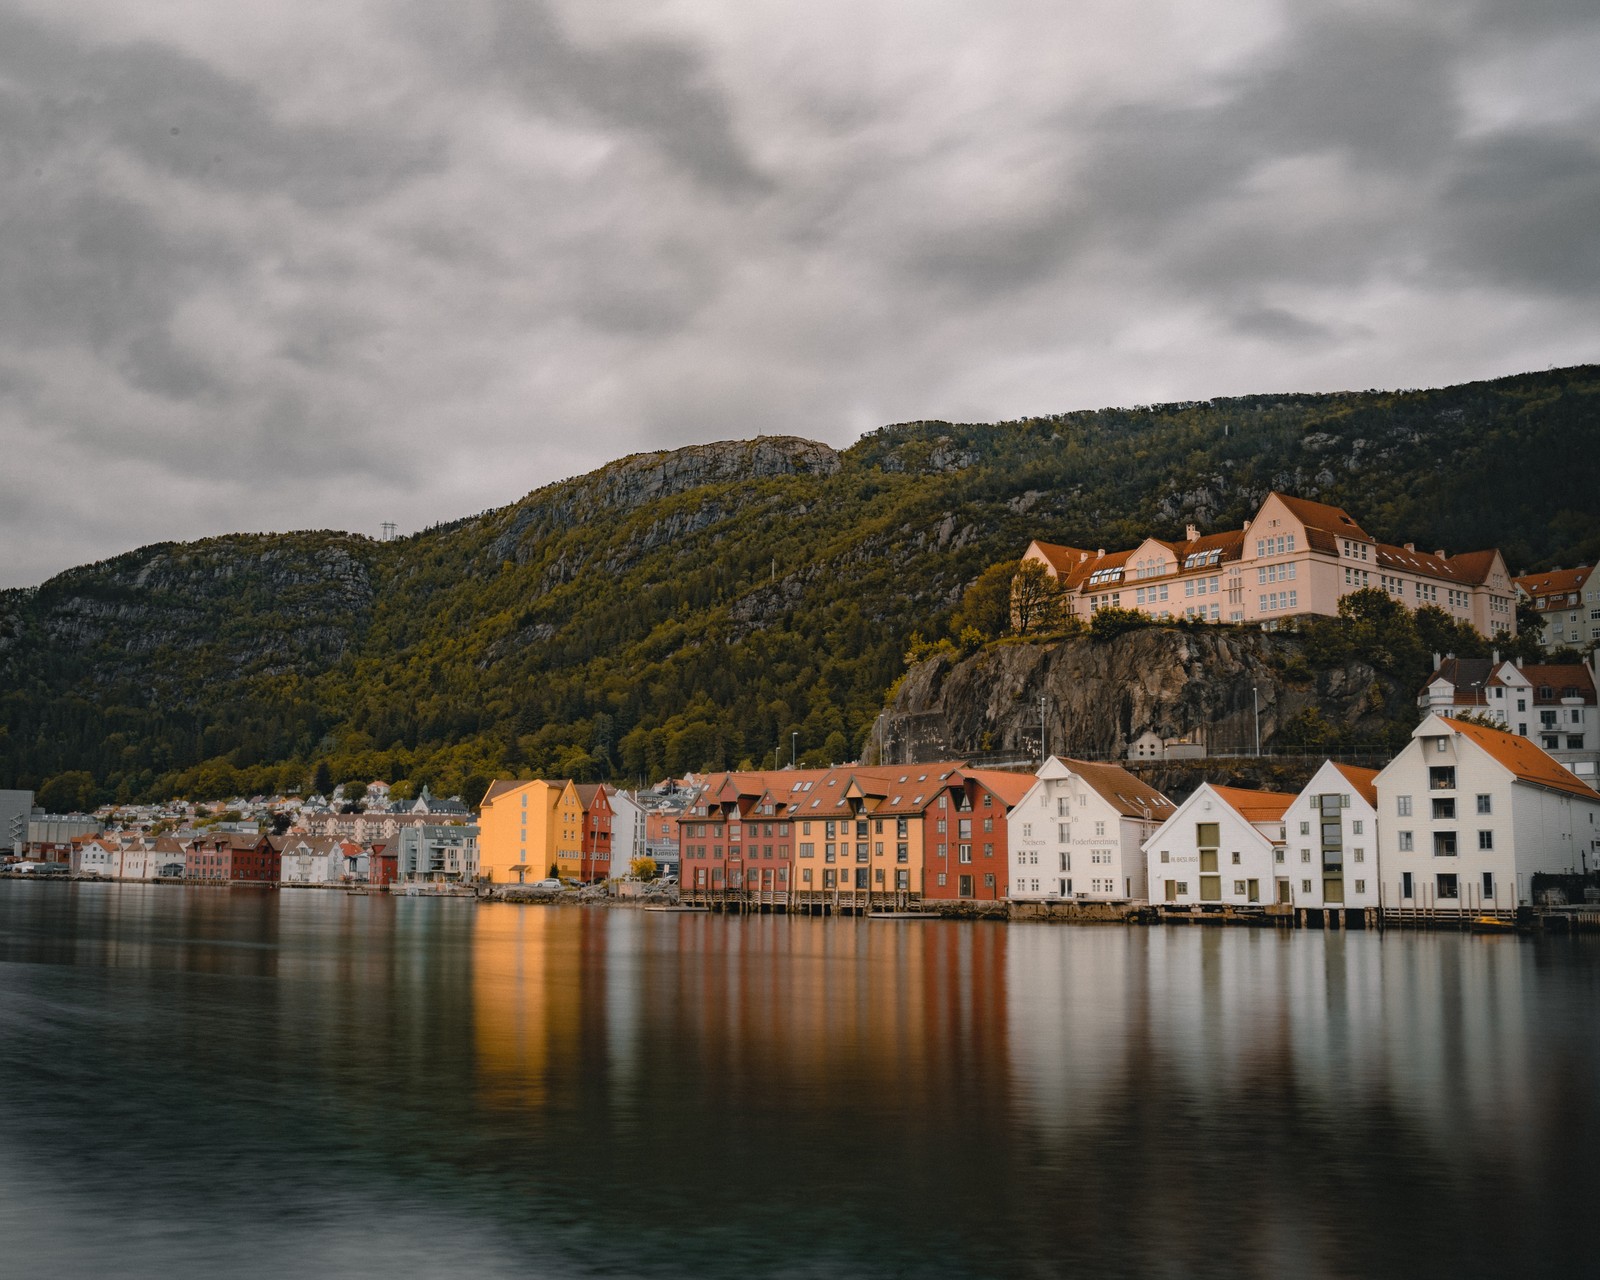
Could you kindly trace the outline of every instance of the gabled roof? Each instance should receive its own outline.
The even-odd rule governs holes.
[[[1596,690],[1590,670],[1585,664],[1541,664],[1524,666],[1520,671],[1532,687],[1535,705],[1558,705],[1563,697],[1578,696],[1588,705],[1596,704]],[[1543,696],[1539,692],[1542,687],[1551,691]]]
[[[1600,795],[1530,740],[1519,735],[1446,717],[1437,717],[1456,733],[1471,740],[1497,762],[1506,768],[1520,781],[1552,789],[1600,803]],[[1426,720],[1414,733],[1423,737]]]
[[[1064,576],[1086,558],[1092,558],[1093,553],[1077,548],[1034,540],[1029,546],[1028,551],[1037,551],[1058,576]]]
[[[1252,823],[1281,820],[1289,807],[1297,797],[1292,794],[1288,794],[1223,786],[1212,784],[1211,789],[1215,794],[1248,821]]]
[[[576,789],[583,806],[587,810],[593,806],[597,794],[606,794],[605,784],[594,783],[592,784],[578,784]]]
[[[1067,766],[1122,816],[1163,820],[1169,816],[1175,807],[1170,799],[1124,768],[1113,764],[1084,761],[1071,758],[1061,758],[1061,763]]]
[[[1483,691],[1490,682],[1497,669],[1492,659],[1467,658],[1449,658],[1442,661],[1438,669],[1428,677],[1423,688],[1424,693],[1432,686],[1442,680],[1454,690],[1453,702],[1457,705],[1483,705],[1486,701]]]
[[[1309,530],[1320,530],[1329,534],[1368,541],[1374,541],[1360,525],[1341,508],[1335,506],[1274,491],[1269,497],[1275,497]]]
[[[1572,569],[1554,570],[1513,578],[1514,584],[1532,598],[1553,595],[1564,595],[1581,591],[1593,571],[1591,566],[1580,566]]]
[[[978,782],[1000,797],[1008,809],[1013,808],[1034,785],[1037,780],[1034,774],[1002,770],[978,769],[962,769],[956,776],[971,779]]]
[[[1364,768],[1351,765],[1335,763],[1334,767],[1369,805],[1376,809],[1378,802],[1375,782],[1380,770]]]
[[[497,798],[528,786],[529,782],[525,780],[495,780],[490,784],[481,801],[480,808],[492,804]]]

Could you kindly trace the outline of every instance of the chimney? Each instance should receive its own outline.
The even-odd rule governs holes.
[[[1106,554],[1106,550],[1103,548],[1099,548],[1096,553],[1097,558],[1103,558]]]
[[[1404,544],[1404,549],[1408,552],[1415,553],[1416,547],[1414,542],[1408,542]]]
[[[1433,668],[1436,672],[1439,670],[1442,664],[1442,659],[1441,655],[1437,650],[1433,654]]]
[[[1498,668],[1501,662],[1501,654],[1497,647],[1492,650],[1492,668]]]
[[[1434,555],[1439,558],[1443,559],[1447,558],[1445,551],[1443,548],[1435,550]]]
[[[1185,540],[1192,542],[1198,540],[1201,535],[1197,527],[1192,522],[1185,525]]]
[[[1519,671],[1523,668],[1524,662],[1523,657],[1519,655],[1516,659],[1516,666]]]

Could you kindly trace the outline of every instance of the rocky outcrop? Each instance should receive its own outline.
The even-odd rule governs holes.
[[[872,762],[912,762],[993,753],[1037,754],[1042,696],[1048,748],[1053,754],[1119,759],[1143,733],[1196,740],[1213,753],[1249,752],[1254,746],[1257,704],[1263,746],[1268,748],[1283,727],[1314,708],[1326,722],[1378,739],[1386,729],[1385,707],[1393,692],[1371,667],[1358,663],[1311,673],[1296,639],[1257,631],[1150,627],[1109,639],[1084,638],[1052,643],[1001,643],[957,662],[942,654],[918,664],[908,674],[873,727],[865,757]]]
[[[803,475],[830,476],[842,466],[838,454],[826,444],[793,437],[776,436],[687,447],[676,450],[632,455],[588,475],[539,490],[503,515],[507,525],[490,547],[495,560],[521,557],[527,541],[561,531],[599,511],[631,511],[650,503],[708,486],[766,478]],[[682,521],[715,519],[715,513],[677,513],[678,528],[668,520],[659,531],[662,538],[682,536]]]

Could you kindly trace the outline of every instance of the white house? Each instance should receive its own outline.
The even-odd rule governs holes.
[[[280,883],[287,885],[323,885],[340,883],[344,876],[344,849],[341,841],[327,837],[297,837],[289,840],[281,850]]]
[[[1020,901],[1064,900],[1142,900],[1148,897],[1142,844],[1175,809],[1172,801],[1120,766],[1051,757],[1038,771],[1036,783],[1023,796],[1009,816],[1010,898]]]
[[[123,853],[120,844],[113,838],[100,837],[86,841],[80,846],[75,847],[71,856],[71,874],[107,878],[122,878]]]
[[[621,877],[628,874],[633,860],[646,856],[646,817],[644,808],[627,792],[608,787],[608,798],[612,811],[610,876]]]
[[[1517,734],[1442,716],[1428,715],[1413,732],[1411,741],[1379,775],[1376,782],[1380,815],[1379,850],[1384,908],[1444,911],[1508,910],[1532,902],[1532,876],[1536,873],[1580,873],[1600,866],[1600,795],[1530,740]]]
[[[1379,907],[1378,818],[1375,782],[1379,771],[1325,761],[1283,815],[1287,842],[1278,851],[1277,880],[1288,882],[1290,900],[1296,908],[1360,910]]]
[[[1172,905],[1215,904],[1241,906],[1292,902],[1290,880],[1281,873],[1280,851],[1286,846],[1285,814],[1297,797],[1291,794],[1250,790],[1203,783],[1144,844],[1151,901]]]

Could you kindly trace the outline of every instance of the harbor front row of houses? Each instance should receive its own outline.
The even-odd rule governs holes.
[[[1165,911],[1316,912],[1320,918],[1509,913],[1533,903],[1535,875],[1584,875],[1600,867],[1600,794],[1528,738],[1472,721],[1429,713],[1404,747],[1382,771],[1326,761],[1298,793],[1274,792],[1204,783],[1178,804],[1118,765],[1052,757],[1033,775],[969,768],[959,762],[893,767],[722,773],[713,776],[679,820],[684,903],[711,907],[813,911],[894,910],[942,902],[1147,903]]]

